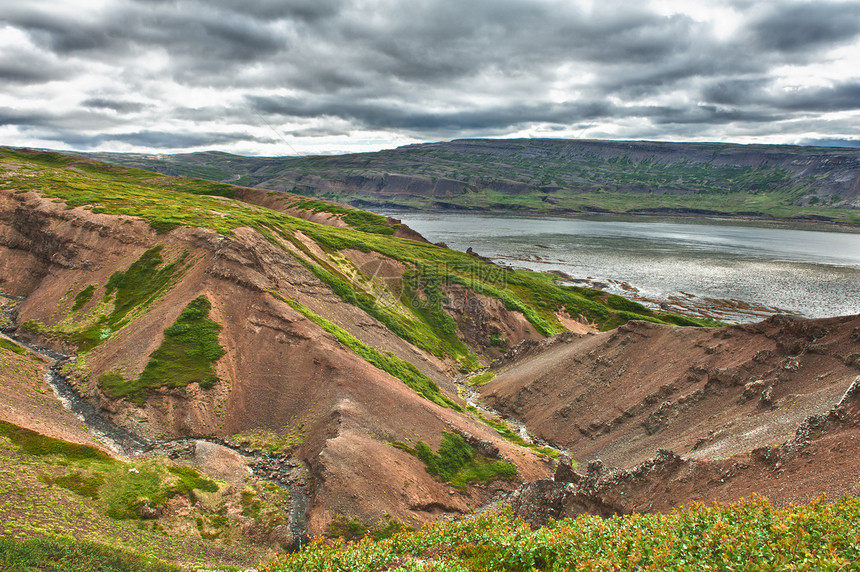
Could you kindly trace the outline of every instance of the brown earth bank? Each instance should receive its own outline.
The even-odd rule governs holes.
[[[337,514],[357,517],[369,524],[384,523],[388,517],[413,526],[442,513],[465,513],[486,501],[497,490],[511,489],[519,482],[543,478],[552,472],[549,463],[504,439],[474,417],[431,403],[394,377],[368,363],[283,300],[294,299],[372,347],[382,348],[415,365],[458,401],[449,373],[457,370],[455,362],[438,358],[399,338],[368,314],[342,300],[289,253],[293,245],[277,246],[253,230],[241,228],[228,238],[210,230],[182,227],[161,235],[137,218],[94,213],[86,208],[70,208],[37,194],[0,190],[0,292],[26,297],[16,308],[16,324],[39,323],[58,331],[74,317],[71,308],[76,294],[89,285],[96,285],[95,295],[79,311],[85,313],[99,304],[111,274],[127,269],[151,248],[159,245],[164,263],[179,262],[182,276],[128,327],[121,328],[66,369],[71,383],[82,395],[105,410],[115,422],[152,440],[208,436],[224,439],[242,433],[263,431],[282,437],[299,435],[290,453],[309,475],[304,488],[311,498],[307,514],[310,534],[325,534],[327,523]],[[126,379],[137,379],[166,330],[191,301],[202,295],[211,303],[210,317],[222,327],[218,339],[225,352],[214,367],[220,381],[208,390],[193,382],[185,388],[152,390],[142,404],[128,398],[110,399],[98,381],[105,372],[119,373]],[[391,442],[413,444],[422,440],[436,451],[444,431],[457,432],[518,467],[517,479],[458,491],[428,474],[423,463]],[[492,307],[473,316],[464,308],[459,322],[475,339],[499,331],[515,344],[534,332],[523,318],[500,307]],[[62,339],[18,327],[13,335],[72,355],[77,349]],[[396,272],[397,263],[378,255],[346,251],[356,265],[376,263]],[[271,198],[264,192],[248,190],[259,204]],[[43,421],[57,430],[57,422],[46,412]],[[303,240],[305,249],[319,249],[311,239]],[[492,350],[475,346],[475,351],[493,356]]]
[[[633,321],[612,332],[586,335],[565,334],[542,342],[525,342],[493,365],[497,377],[482,388],[482,397],[499,411],[523,421],[536,436],[567,449],[570,456],[584,468],[580,474],[562,462],[554,480],[529,484],[508,500],[533,522],[589,511],[604,515],[637,511],[663,511],[694,501],[734,501],[754,493],[768,497],[777,504],[805,502],[824,493],[831,497],[860,493],[860,435],[858,391],[860,375],[860,315],[813,320],[775,316],[760,323],[699,330],[668,327]]]

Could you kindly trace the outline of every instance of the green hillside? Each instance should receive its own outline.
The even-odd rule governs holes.
[[[860,205],[856,181],[860,173],[860,151],[848,149],[709,143],[678,143],[527,139],[519,140],[466,140],[406,146],[391,150],[336,156],[286,157],[244,157],[214,152],[174,155],[94,154],[104,160],[155,170],[166,174],[183,175],[293,192],[369,208],[458,209],[556,213],[588,212],[713,214],[827,220],[860,224]]]

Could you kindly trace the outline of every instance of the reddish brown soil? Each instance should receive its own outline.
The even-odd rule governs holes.
[[[62,405],[45,379],[47,371],[47,363],[41,356],[29,352],[25,355],[20,355],[4,348],[0,347],[0,420],[55,438],[108,450],[104,445],[96,441],[88,431],[84,423]]]
[[[755,494],[766,496],[776,504],[804,502],[824,494],[831,498],[860,492],[860,397],[845,401],[837,414],[832,413],[849,388],[860,384],[860,315],[811,321],[777,316],[757,324],[705,330],[686,329],[634,322],[609,333],[580,336],[570,334],[521,348],[500,364],[497,377],[481,389],[484,396],[495,407],[522,420],[539,436],[565,446],[580,464],[580,476],[560,475],[560,483],[543,482],[527,486],[513,498],[518,511],[534,522],[587,511],[605,515],[638,511],[664,511],[690,502],[733,501]]]
[[[482,388],[482,396],[495,408],[526,423],[537,436],[567,448],[575,459],[583,461],[599,458],[611,466],[630,467],[654,455],[660,447],[693,458],[723,458],[765,445],[775,445],[791,437],[804,417],[829,410],[860,372],[860,316],[818,320],[802,320],[778,316],[757,324],[711,329],[690,329],[634,321],[611,332],[581,336],[569,334],[538,344],[512,364],[501,364],[496,378]]]
[[[480,505],[493,490],[480,487],[453,494],[409,454],[388,444],[394,441],[412,443],[421,440],[437,448],[443,430],[468,433],[499,448],[499,455],[516,463],[522,480],[549,476],[551,468],[537,457],[502,440],[498,434],[470,417],[432,404],[399,380],[374,367],[343,346],[332,336],[270,293],[275,290],[302,303],[372,346],[391,350],[442,382],[453,364],[439,361],[393,335],[370,316],[343,302],[287,252],[247,228],[227,238],[205,229],[180,228],[160,236],[134,219],[95,214],[83,208],[70,209],[32,193],[16,194],[2,189],[0,197],[0,268],[11,269],[0,289],[28,298],[19,305],[18,324],[34,318],[52,326],[68,315],[75,293],[90,284],[101,285],[90,305],[96,304],[111,273],[127,268],[148,249],[158,244],[167,263],[188,253],[183,277],[141,317],[87,354],[72,380],[79,390],[107,410],[118,423],[153,438],[211,435],[225,437],[260,427],[284,434],[301,426],[304,441],[294,454],[306,463],[310,476],[310,533],[324,533],[327,520],[337,512],[379,522],[386,515],[413,524],[447,511],[463,512]],[[209,391],[192,384],[184,390],[158,390],[141,408],[125,399],[111,400],[102,395],[96,380],[105,371],[121,372],[127,378],[137,377],[162,339],[162,333],[192,299],[204,294],[212,304],[211,317],[223,326],[219,339],[227,353],[215,364],[221,382]],[[59,340],[39,340],[71,353]],[[22,267],[33,269],[27,273],[10,271]],[[383,265],[397,267],[394,261],[380,260]],[[493,319],[506,319],[498,312]]]
[[[595,460],[581,474],[568,469],[557,471],[555,479],[538,481],[523,486],[506,498],[515,510],[533,525],[545,524],[549,518],[569,517],[588,512],[605,516],[638,512],[669,512],[675,507],[692,503],[732,502],[755,495],[766,497],[776,506],[806,502],[823,497],[835,499],[845,495],[860,495],[860,466],[857,455],[860,451],[860,375],[845,396],[827,413],[809,417],[801,425],[793,438],[777,447],[763,447],[723,460],[685,459],[664,450],[654,457],[628,470],[610,469]]]

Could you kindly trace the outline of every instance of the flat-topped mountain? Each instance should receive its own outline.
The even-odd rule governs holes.
[[[534,139],[476,139],[405,146],[392,150],[336,156],[290,157],[244,157],[215,152],[173,155],[93,154],[95,158],[175,175],[185,175],[325,198],[361,207],[439,209],[500,210],[555,213],[588,212],[713,214],[860,222],[860,149],[769,145]]]

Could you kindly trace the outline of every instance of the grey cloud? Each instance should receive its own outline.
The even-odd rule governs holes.
[[[60,70],[34,65],[21,61],[0,61],[0,82],[11,84],[22,84],[27,85],[40,84],[62,79],[68,76]]]
[[[786,93],[774,101],[775,105],[785,110],[800,111],[836,111],[856,109],[860,106],[860,82],[841,83],[831,87],[821,87],[801,89]]]
[[[115,142],[128,144],[153,149],[181,149],[195,147],[207,147],[212,145],[229,144],[238,142],[255,141],[266,143],[274,143],[273,139],[263,139],[252,137],[245,133],[223,133],[201,132],[190,134],[177,133],[168,131],[143,130],[135,132],[90,135],[86,133],[57,131],[46,138],[52,139],[77,148],[90,149],[106,143]]]
[[[119,120],[107,114],[77,109],[69,110],[51,109],[35,111],[31,110],[22,110],[6,107],[0,107],[0,126],[5,125],[32,127],[41,127],[59,130],[81,130],[108,129],[118,126]]]
[[[121,113],[137,113],[151,106],[137,102],[118,99],[117,100],[100,97],[93,97],[82,101],[81,105],[92,108],[101,109],[109,109]]]
[[[702,96],[708,103],[732,106],[743,106],[774,110],[774,112],[825,112],[857,109],[860,104],[860,81],[842,82],[832,86],[823,86],[794,89],[789,91],[773,87],[772,82],[762,79],[754,80],[730,80],[713,83],[702,90]]]
[[[771,9],[749,25],[749,31],[757,45],[765,49],[791,53],[835,45],[860,35],[860,5],[855,2],[809,2],[789,4],[774,2],[766,5]]]
[[[67,108],[60,89],[43,91],[41,103],[21,104],[20,109],[46,108],[46,113],[0,110],[7,124],[61,130],[70,145],[106,145],[114,142],[145,147],[222,145],[251,140],[241,131],[264,121],[301,138],[385,131],[418,139],[504,133],[529,129],[596,129],[605,123],[606,131],[681,136],[720,132],[727,126],[750,133],[798,128],[808,115],[860,109],[860,79],[847,77],[830,86],[785,92],[775,89],[777,65],[814,63],[831,49],[857,40],[860,29],[860,5],[856,2],[760,2],[731,0],[725,4],[739,10],[745,22],[733,36],[718,36],[709,24],[683,14],[664,16],[650,11],[644,3],[603,0],[586,9],[566,0],[391,0],[263,0],[240,3],[233,0],[115,0],[99,11],[84,9],[71,17],[45,3],[19,2],[3,10],[0,20],[28,35],[35,47],[22,58],[0,53],[0,93],[25,92],[25,86],[59,80],[77,91],[78,108]],[[197,87],[193,102],[176,94]],[[123,131],[123,135],[98,135],[99,130]],[[191,131],[174,135],[166,125]],[[75,129],[91,134],[75,140]],[[205,89],[218,94],[207,102]]]
[[[273,32],[267,23],[234,13],[228,14],[210,9],[205,4],[187,3],[157,3],[146,7],[130,4],[105,12],[99,21],[69,19],[32,7],[18,7],[2,17],[7,23],[28,33],[35,43],[61,56],[77,55],[103,61],[112,61],[151,49],[163,49],[185,68],[192,70],[198,65],[215,70],[220,62],[222,72],[234,62],[246,62],[278,52],[284,48],[283,39]]]

